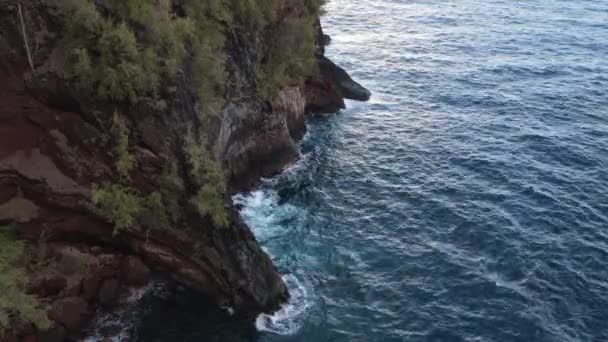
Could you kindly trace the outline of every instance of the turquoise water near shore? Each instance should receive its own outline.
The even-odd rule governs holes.
[[[322,22],[333,40],[326,54],[375,94],[369,103],[348,102],[348,108],[337,115],[312,117],[302,147],[303,159],[253,192],[236,195],[235,201],[243,206],[242,215],[284,274],[293,298],[277,315],[259,317],[256,322],[239,321],[220,311],[209,312],[199,299],[186,296],[176,303],[153,297],[132,339],[143,341],[592,341],[608,341],[608,2],[588,0],[456,0],[330,0]]]

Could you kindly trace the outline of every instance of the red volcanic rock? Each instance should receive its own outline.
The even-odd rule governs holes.
[[[102,306],[106,306],[106,307],[110,306],[116,302],[120,294],[120,282],[116,279],[106,279],[102,284],[99,291],[99,302]]]
[[[47,297],[54,296],[58,294],[67,287],[67,280],[63,276],[56,274],[46,274],[44,275],[39,275],[34,277],[30,282],[27,289],[29,293],[36,294],[41,297]]]
[[[151,273],[150,269],[143,263],[139,257],[133,256],[129,256],[124,259],[123,264],[122,270],[123,274],[123,278],[128,285],[137,286],[142,286],[146,284],[150,279]]]
[[[79,297],[69,297],[56,301],[49,312],[48,315],[51,320],[64,326],[71,331],[77,331],[83,328],[83,327],[88,321],[91,315],[87,302],[83,299]]]
[[[101,278],[97,275],[92,275],[84,278],[82,282],[82,296],[88,301],[92,301],[96,299],[98,295],[101,284]]]

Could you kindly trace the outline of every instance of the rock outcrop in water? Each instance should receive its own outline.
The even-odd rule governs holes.
[[[0,224],[16,227],[19,238],[26,241],[26,274],[19,285],[47,308],[50,328],[45,329],[21,318],[17,310],[0,313],[0,323],[7,324],[2,341],[36,340],[55,341],[77,339],[98,313],[120,303],[129,287],[145,285],[154,274],[165,275],[210,297],[220,306],[232,307],[238,314],[249,316],[276,310],[289,296],[278,272],[225,195],[222,204],[227,214],[225,226],[219,225],[210,217],[198,214],[190,205],[194,181],[188,173],[188,153],[183,149],[185,137],[197,130],[211,147],[232,190],[254,186],[260,177],[276,173],[299,156],[296,141],[304,135],[306,112],[333,112],[344,107],[343,97],[364,100],[369,98],[369,92],[356,83],[342,70],[324,57],[322,43],[317,46],[317,71],[305,82],[283,85],[274,96],[264,101],[253,89],[256,67],[263,60],[274,33],[270,29],[254,38],[242,30],[235,29],[226,41],[226,67],[230,76],[226,103],[205,128],[197,124],[199,107],[196,95],[190,90],[192,79],[186,75],[161,89],[158,103],[142,101],[128,106],[76,92],[66,77],[67,52],[61,43],[60,18],[55,1],[32,0],[17,2],[0,0]],[[160,189],[173,189],[171,202],[164,196],[160,208],[172,206],[171,217],[157,217],[159,208],[115,235],[116,228],[92,201],[92,190],[95,185],[124,182],[125,177],[134,193],[153,194]],[[128,151],[134,164],[126,176],[120,175],[115,169],[116,139],[112,132],[117,109],[123,111]],[[292,7],[284,6],[283,20],[296,20],[298,14]],[[31,67],[24,46],[24,32],[33,56]],[[326,41],[318,25],[318,41]],[[9,322],[1,322],[4,314]]]

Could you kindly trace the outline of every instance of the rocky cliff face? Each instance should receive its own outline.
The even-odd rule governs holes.
[[[65,52],[59,43],[56,12],[52,1],[21,1],[22,25],[16,2],[0,0],[0,205],[0,223],[15,226],[20,238],[29,241],[28,276],[21,285],[47,307],[52,328],[44,330],[15,318],[2,341],[77,339],[96,313],[118,303],[126,288],[145,284],[153,272],[167,276],[210,297],[219,305],[233,307],[238,314],[249,316],[276,310],[289,296],[278,272],[226,196],[224,202],[230,224],[220,227],[189,209],[187,196],[191,183],[185,170],[184,137],[196,126],[197,100],[188,90],[190,79],[186,76],[161,94],[166,106],[143,102],[130,106],[125,113],[129,136],[128,149],[136,164],[129,173],[130,185],[142,193],[150,193],[165,186],[169,166],[174,166],[173,188],[178,189],[172,219],[162,222],[139,222],[113,236],[113,227],[91,201],[92,185],[117,180],[119,176],[114,169],[112,126],[113,104],[77,95],[69,86],[64,76]],[[343,97],[367,100],[369,92],[351,80],[346,73],[323,56],[322,32],[319,25],[317,53],[319,71],[305,82],[283,87],[273,100],[261,101],[251,89],[255,63],[263,58],[265,38],[253,40],[236,31],[225,46],[230,51],[227,66],[233,81],[228,91],[226,105],[208,127],[205,135],[233,190],[251,187],[262,177],[275,173],[300,156],[296,142],[304,135],[306,112],[333,112],[344,107]],[[26,33],[33,56],[33,69],[29,66],[22,31]]]

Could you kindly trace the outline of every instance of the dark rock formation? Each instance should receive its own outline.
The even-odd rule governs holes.
[[[98,295],[100,288],[102,279],[97,275],[93,275],[85,277],[82,281],[82,297],[86,300],[90,302],[95,301]]]
[[[127,256],[123,262],[122,273],[124,280],[128,285],[135,286],[142,286],[146,284],[149,280],[151,275],[150,269],[141,261],[141,259],[135,256]]]
[[[343,98],[361,101],[368,101],[371,95],[371,92],[352,79],[345,70],[338,66],[330,60],[323,56],[319,56],[319,63],[320,73],[307,81],[306,85],[307,109],[314,112],[335,112],[336,110],[344,108]],[[331,96],[326,95],[331,94]]]
[[[99,290],[99,304],[105,307],[110,307],[116,303],[120,294],[120,282],[116,279],[106,279],[102,284]]]
[[[66,298],[56,301],[49,312],[49,318],[70,330],[77,331],[85,326],[92,313],[90,311],[87,302],[81,298],[77,297],[72,297],[70,298]]]
[[[306,101],[306,112],[321,113],[333,113],[345,108],[344,98],[360,101],[367,101],[371,96],[371,92],[358,83],[354,81],[346,71],[324,56],[326,46],[330,44],[331,38],[323,32],[320,22],[317,22],[317,46],[316,53],[318,61],[319,72],[308,79],[303,90]]]
[[[341,94],[344,98],[360,101],[368,101],[371,95],[371,92],[352,79],[344,69],[338,66],[330,60],[322,56],[319,61],[319,65],[321,70],[320,74],[325,75],[329,75],[329,77],[332,81],[340,90]]]
[[[38,275],[34,277],[30,281],[28,288],[28,293],[36,294],[42,297],[50,297],[58,295],[60,292],[66,288],[68,284],[66,278],[58,274],[44,274],[42,275]]]

